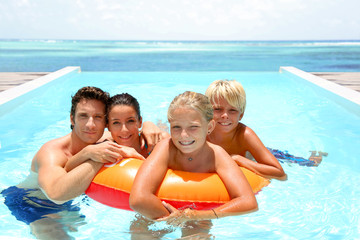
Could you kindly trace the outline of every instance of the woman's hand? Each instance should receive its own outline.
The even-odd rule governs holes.
[[[143,123],[143,125],[140,137],[141,139],[141,147],[143,148],[145,145],[146,143],[147,147],[147,152],[150,153],[153,149],[155,145],[163,139],[169,137],[170,135],[166,132],[162,131],[158,126],[153,123],[149,121],[147,121]]]
[[[157,219],[157,221],[165,221],[168,223],[167,224],[177,227],[181,226],[188,221],[192,220],[196,220],[195,217],[195,210],[188,208],[187,208],[183,210],[179,210],[174,207],[170,204],[167,203],[163,201],[162,203],[165,208],[169,211],[170,215]]]

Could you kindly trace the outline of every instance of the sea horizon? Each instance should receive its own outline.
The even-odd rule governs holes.
[[[225,39],[227,40],[217,39],[208,39],[204,40],[196,39],[91,39],[61,38],[1,38],[0,36],[0,41],[4,41],[11,40],[9,41],[24,40],[61,40],[68,41],[66,40],[73,41],[71,40],[86,41],[183,41],[187,42],[188,41],[193,42],[191,41],[198,42],[196,41],[203,42],[210,42],[215,41],[215,42],[219,41],[226,42],[237,42],[270,41],[322,41],[360,41],[360,39],[240,39],[236,40],[232,39],[233,40]]]
[[[360,40],[349,39],[337,40],[210,40],[107,40],[57,39],[0,39],[0,72],[52,72],[67,66],[80,66],[83,71],[278,71],[281,66],[293,66],[308,72],[360,72]]]

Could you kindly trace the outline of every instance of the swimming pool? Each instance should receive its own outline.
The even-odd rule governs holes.
[[[267,147],[288,151],[292,154],[306,158],[310,155],[309,150],[325,151],[329,154],[318,167],[306,167],[284,162],[282,166],[288,175],[288,180],[284,182],[274,180],[257,195],[259,211],[251,214],[214,220],[210,234],[217,239],[237,239],[241,238],[264,239],[305,239],[312,238],[335,239],[352,239],[360,237],[360,208],[359,204],[360,194],[360,160],[360,116],[354,104],[348,107],[317,87],[290,75],[278,72],[83,72],[69,74],[17,99],[15,104],[7,103],[1,106],[0,122],[1,126],[0,133],[0,190],[15,185],[27,176],[32,157],[41,145],[51,139],[64,135],[70,131],[70,96],[83,86],[88,85],[97,86],[113,94],[127,92],[138,98],[144,120],[157,121],[166,121],[167,107],[174,96],[186,90],[205,92],[206,87],[215,79],[236,79],[243,84],[247,95],[247,105],[242,122],[250,126],[258,135]],[[129,239],[131,235],[129,228],[135,217],[134,213],[104,206],[84,196],[75,199],[75,203],[79,204],[81,213],[85,218],[74,217],[74,221],[64,223],[71,236],[80,239]],[[32,238],[28,225],[15,219],[4,204],[0,204],[0,236],[15,236],[21,238]],[[172,239],[181,237],[180,229],[171,229],[164,239]],[[162,223],[153,225],[154,230],[167,227]]]

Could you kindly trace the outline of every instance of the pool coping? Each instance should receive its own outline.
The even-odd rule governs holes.
[[[338,96],[343,98],[359,106],[360,106],[360,93],[354,90],[340,85],[322,78],[306,72],[294,67],[288,66],[282,66],[279,70],[280,73],[294,75],[320,87],[323,89],[333,93]]]
[[[354,104],[358,107],[360,106],[360,93],[354,90],[340,85],[299,69],[291,66],[282,66],[278,69],[280,73],[288,75],[291,77],[296,77],[302,79],[334,94],[339,97],[349,101]],[[81,66],[68,66],[61,69],[30,81],[6,90],[0,92],[0,107],[7,103],[15,99],[40,87],[54,80],[71,73],[77,73],[81,72]]]
[[[70,73],[75,72],[81,72],[81,68],[78,66],[68,66],[56,71],[22,84],[6,90],[0,92],[0,106],[17,98],[38,88],[52,81]]]

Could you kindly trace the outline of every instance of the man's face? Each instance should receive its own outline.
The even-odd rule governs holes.
[[[95,100],[83,99],[77,104],[75,112],[75,116],[71,116],[71,122],[74,127],[73,130],[76,135],[86,144],[93,144],[97,142],[102,136],[106,125],[105,106],[101,101]]]

